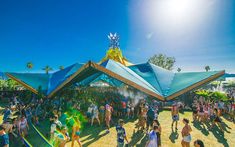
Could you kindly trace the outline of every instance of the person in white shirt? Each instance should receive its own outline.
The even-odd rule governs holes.
[[[54,134],[57,128],[58,127],[62,127],[62,123],[59,121],[58,116],[59,115],[54,115],[53,120],[54,120],[52,124],[51,125],[51,131],[50,129],[51,139],[55,138],[54,137]]]

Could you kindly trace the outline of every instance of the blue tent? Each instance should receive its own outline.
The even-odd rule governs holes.
[[[33,92],[37,93],[38,87],[41,87],[44,92],[45,96],[51,97],[64,87],[74,84],[81,86],[86,86],[94,82],[101,81],[108,83],[109,85],[118,87],[124,84],[128,85],[156,98],[160,100],[169,100],[174,98],[186,92],[198,87],[215,79],[223,75],[225,71],[199,72],[195,72],[175,73],[157,66],[150,63],[136,64],[137,65],[126,66],[110,59],[98,64],[90,61],[85,64],[74,64],[64,69],[51,74],[44,74],[22,73],[7,73],[8,76],[14,80],[15,80]]]

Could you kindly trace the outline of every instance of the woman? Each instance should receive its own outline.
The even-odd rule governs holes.
[[[190,145],[191,140],[192,140],[190,132],[192,131],[192,130],[189,124],[189,120],[185,118],[184,117],[183,122],[185,125],[183,128],[181,133],[183,138],[181,142],[182,147],[189,147]]]
[[[161,126],[158,120],[156,118],[153,122],[153,126],[158,126],[157,133],[156,131],[157,139],[158,147],[162,146],[161,145],[161,133],[162,131]]]
[[[75,122],[72,128],[72,143],[71,147],[75,146],[74,145],[74,142],[77,141],[77,143],[78,143],[80,147],[82,147],[80,140],[79,141],[80,135],[80,122],[78,118],[79,117],[76,117],[74,118]]]
[[[203,122],[204,118],[204,113],[203,104],[201,103],[199,107],[199,113],[198,111],[199,118],[199,122]]]
[[[158,126],[154,126],[153,129],[149,134],[149,139],[146,144],[146,147],[158,147],[158,141],[157,134],[156,134],[158,130]]]
[[[109,133],[110,124],[112,111],[112,107],[110,105],[106,104],[105,118],[107,129],[107,131],[105,132]]]
[[[58,131],[55,136],[55,141],[53,142],[55,142],[54,146],[57,147],[66,147],[66,143],[71,139],[68,137],[67,128],[66,126],[62,126],[61,128],[58,127],[57,129]]]

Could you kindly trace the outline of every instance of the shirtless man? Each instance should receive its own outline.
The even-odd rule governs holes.
[[[171,127],[173,127],[173,126],[175,122],[175,129],[178,130],[177,126],[179,119],[179,110],[176,102],[174,102],[174,105],[173,103],[171,111],[172,117],[172,121],[173,119]]]

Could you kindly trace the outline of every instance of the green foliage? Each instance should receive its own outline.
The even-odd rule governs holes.
[[[28,69],[32,69],[33,67],[34,66],[32,62],[28,62],[26,65],[26,66]]]
[[[181,72],[181,68],[179,68],[178,67],[177,72]]]
[[[0,80],[0,90],[16,90],[18,86],[19,88],[20,86],[21,85],[17,85],[19,84],[15,81],[11,79],[7,79],[9,80]]]
[[[199,90],[195,92],[196,95],[204,97],[206,100],[213,101],[217,101],[221,100],[222,101],[227,101],[231,99],[224,93],[217,91],[201,90]]]
[[[168,70],[172,70],[175,62],[175,58],[173,57],[166,57],[168,56],[161,54],[157,54],[159,55],[155,55],[150,58],[149,58],[148,62],[149,62],[156,65]]]
[[[206,73],[207,72],[210,70],[210,66],[206,65],[208,66],[205,66]]]
[[[47,73],[45,74],[49,74],[49,72],[53,70],[48,64],[47,66],[46,66],[41,70],[43,70]]]
[[[59,69],[62,70],[64,69],[64,66],[59,66]]]

